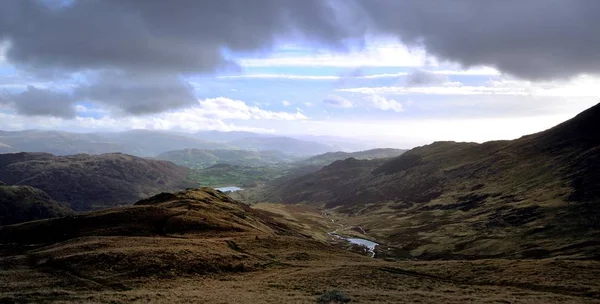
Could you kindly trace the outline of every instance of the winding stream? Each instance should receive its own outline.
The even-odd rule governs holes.
[[[366,247],[372,258],[376,257],[375,256],[375,247],[380,244],[375,242],[368,240],[360,238],[348,237],[348,238],[340,236],[335,232],[330,232],[329,235],[356,245],[362,246]]]

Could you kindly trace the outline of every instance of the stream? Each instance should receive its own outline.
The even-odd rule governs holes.
[[[372,258],[376,257],[375,256],[375,247],[380,244],[375,242],[365,239],[354,237],[344,237],[338,234],[338,230],[340,230],[340,227],[334,231],[327,233],[331,236],[348,242],[352,244],[356,244],[357,245],[366,247]],[[332,219],[327,211],[323,211],[322,213],[325,218],[329,219],[333,223],[335,223],[334,219]],[[361,230],[364,235],[366,231],[360,226],[355,226]],[[344,225],[338,223],[343,229]]]
[[[374,251],[376,246],[379,245],[378,243],[368,240],[360,238],[348,237],[349,238],[343,237],[334,232],[332,232],[328,234],[339,239],[344,240],[350,243],[366,247],[372,258],[376,257],[375,256],[375,252]]]

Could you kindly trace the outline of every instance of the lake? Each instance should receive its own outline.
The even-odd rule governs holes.
[[[235,186],[229,186],[225,187],[215,188],[215,189],[220,191],[223,192],[234,192],[238,191],[243,190],[242,188]]]

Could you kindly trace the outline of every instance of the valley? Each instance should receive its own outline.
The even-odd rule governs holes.
[[[600,304],[600,17],[600,0],[529,1],[319,0],[0,0],[0,304],[248,303],[387,304],[408,303],[441,304]]]

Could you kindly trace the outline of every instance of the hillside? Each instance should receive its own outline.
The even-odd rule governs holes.
[[[476,303],[495,302],[504,299],[516,299],[524,303],[572,303],[591,302],[600,300],[599,263],[594,261],[545,260],[425,261],[385,261],[352,253],[330,243],[309,238],[315,227],[330,229],[335,225],[308,207],[280,209],[283,213],[272,213],[242,204],[213,189],[203,188],[174,193],[163,193],[138,202],[133,206],[115,208],[60,218],[0,227],[0,301],[7,303],[44,303],[48,302],[103,303],[334,303],[327,299],[344,299],[356,303],[460,303],[467,299]]]
[[[284,162],[289,162],[298,158],[290,156],[278,151],[258,151],[236,150],[226,150],[222,149],[218,150],[200,149],[184,149],[165,152],[158,155],[157,158],[160,159],[170,161],[178,165],[196,169],[200,169],[212,166],[218,164],[224,164],[255,167],[273,165]]]
[[[330,152],[319,155],[314,156],[296,163],[298,165],[306,165],[323,166],[328,165],[338,160],[342,160],[350,158],[361,159],[370,159],[387,158],[396,157],[402,154],[408,150],[399,149],[381,148],[379,149],[373,149],[364,151],[354,152],[344,152],[340,151],[336,152]]]
[[[150,160],[123,154],[117,154],[57,156],[43,153],[0,154],[0,179],[10,185],[26,185],[38,188],[46,192],[52,198],[57,201],[67,203],[76,211],[96,209],[111,206],[130,204],[141,198],[164,191],[179,189],[183,189],[190,185],[186,180],[190,169],[177,166],[169,162],[156,160]]]
[[[73,214],[70,209],[54,201],[42,190],[27,186],[10,186],[0,182],[0,226],[48,218],[60,217]]]
[[[349,159],[335,162],[317,172],[280,183],[263,192],[263,200],[276,202],[303,203],[329,208],[341,213],[355,216],[352,222],[365,228],[372,237],[410,251],[416,257],[462,257],[579,255],[598,258],[597,251],[600,245],[596,236],[600,227],[600,169],[598,160],[600,141],[600,104],[549,130],[510,141],[499,141],[480,144],[472,143],[439,142],[413,149],[389,161]]]

